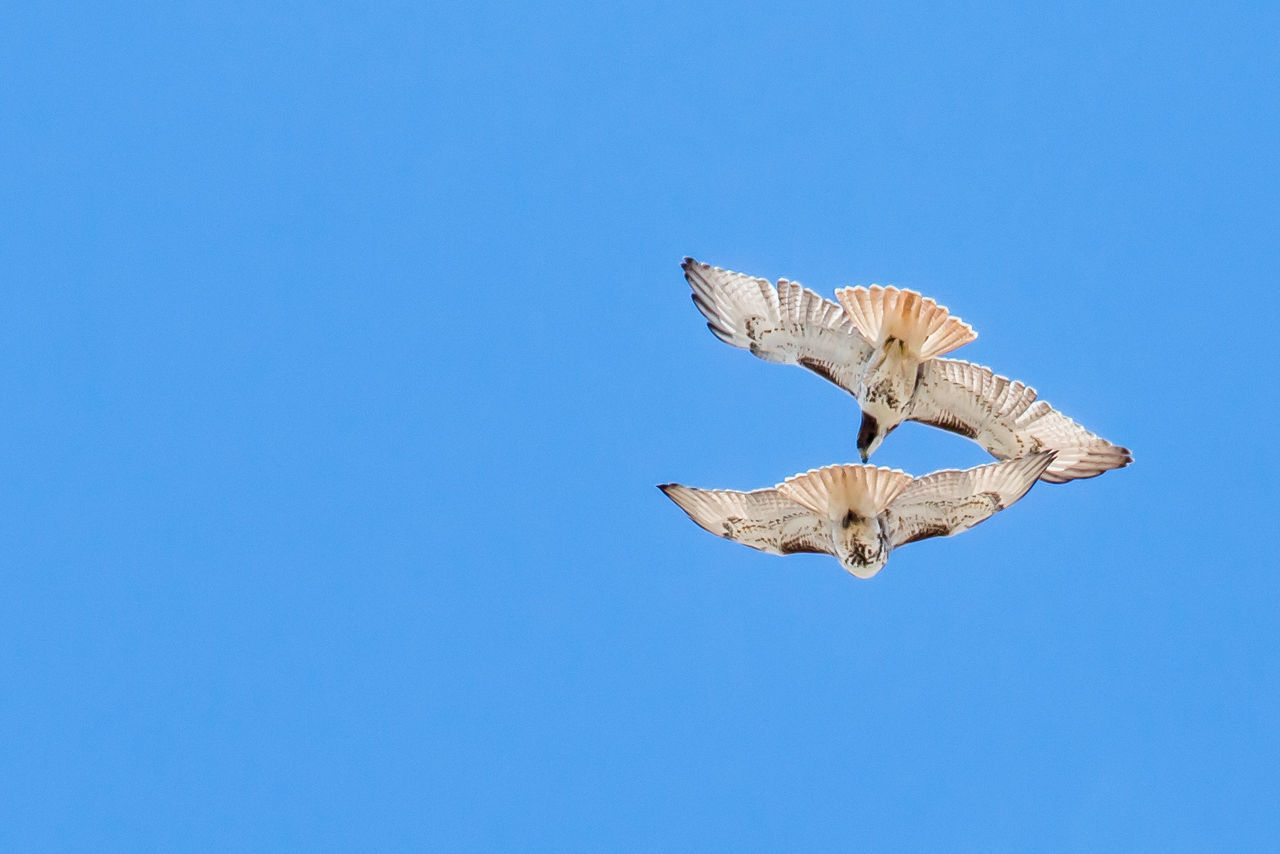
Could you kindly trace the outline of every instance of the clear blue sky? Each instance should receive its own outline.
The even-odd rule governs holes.
[[[10,10],[0,31],[0,400],[0,846],[7,850],[865,850],[1259,850],[1280,848],[1280,568],[1274,546],[1280,127],[1275,106],[1280,17],[1268,4],[659,4],[446,4],[30,5]],[[877,281],[918,288],[949,306],[981,334],[959,354],[1031,383],[1064,412],[1135,452],[1136,465],[1091,481],[1035,488],[1024,502],[966,535],[910,546],[869,583],[847,577],[829,557],[761,555],[700,532],[653,486],[660,482],[754,489],[810,467],[856,459],[857,404],[821,379],[726,348],[705,331],[677,267],[682,255],[819,289]],[[988,459],[966,440],[911,424],[892,436],[875,461],[919,473]]]

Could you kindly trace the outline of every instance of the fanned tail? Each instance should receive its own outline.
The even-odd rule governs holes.
[[[867,465],[846,464],[828,466],[792,476],[777,487],[783,495],[815,512],[834,519],[842,518],[850,509],[867,518],[877,515],[893,501],[912,481],[911,476],[901,471]]]
[[[948,309],[914,291],[888,286],[873,285],[869,287],[849,287],[837,290],[836,295],[855,327],[869,340],[882,345],[891,338],[904,342],[908,350],[922,360],[942,355],[975,339],[977,335],[968,324],[949,313]]]

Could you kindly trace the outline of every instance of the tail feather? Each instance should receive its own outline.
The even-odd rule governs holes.
[[[878,285],[871,288],[857,287],[838,289],[835,293],[837,298],[854,325],[868,340],[877,343],[882,342],[882,335],[884,299],[872,299],[872,290],[879,294],[881,289]]]
[[[868,517],[877,515],[891,503],[912,481],[911,476],[901,471],[867,465],[846,464],[829,466],[792,476],[777,487],[783,495],[815,512],[837,520],[851,510]]]
[[[931,299],[911,290],[873,285],[869,287],[854,287],[837,290],[836,295],[855,327],[872,342],[882,344],[890,338],[901,340],[920,359],[935,358],[977,338],[970,326]]]

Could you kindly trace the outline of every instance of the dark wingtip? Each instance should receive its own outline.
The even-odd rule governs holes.
[[[659,489],[665,494],[669,494],[669,490],[678,485],[674,483],[665,483],[663,484],[658,484],[657,487]]]
[[[707,327],[719,340],[732,346],[739,346],[734,342],[731,334],[712,322],[707,322]]]
[[[689,293],[694,303],[705,316],[713,316],[717,314],[714,307],[707,302],[698,292],[694,291]]]
[[[1069,468],[1059,472],[1045,472],[1040,479],[1047,483],[1067,483],[1077,480],[1084,480],[1098,477],[1107,472],[1126,467],[1134,462],[1131,451],[1123,447],[1108,444],[1104,450],[1097,451],[1078,463],[1075,468]],[[1089,469],[1083,466],[1083,462],[1091,462],[1094,467]]]

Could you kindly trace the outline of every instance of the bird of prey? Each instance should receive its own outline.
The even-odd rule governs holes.
[[[659,486],[695,523],[711,533],[772,554],[823,553],[835,556],[846,571],[859,578],[871,578],[883,568],[892,550],[908,543],[967,530],[1019,500],[1054,462],[1056,451],[1035,452],[1016,460],[991,463],[964,470],[942,470],[916,479],[900,470],[854,464],[829,466],[790,477],[775,487],[752,491],[704,490],[671,483]]]
[[[717,338],[767,361],[801,365],[853,394],[863,411],[856,445],[865,463],[889,433],[907,419],[925,423],[971,438],[999,460],[1015,459],[1040,450],[1057,450],[1057,456],[1041,478],[1056,483],[1091,477],[1133,462],[1130,452],[1092,433],[1037,398],[1035,389],[972,363],[939,357],[977,337],[972,328],[934,301],[909,290],[880,286],[843,288],[836,292],[839,305],[785,278],[773,286],[766,280],[714,267],[686,258],[682,264],[695,303]]]

